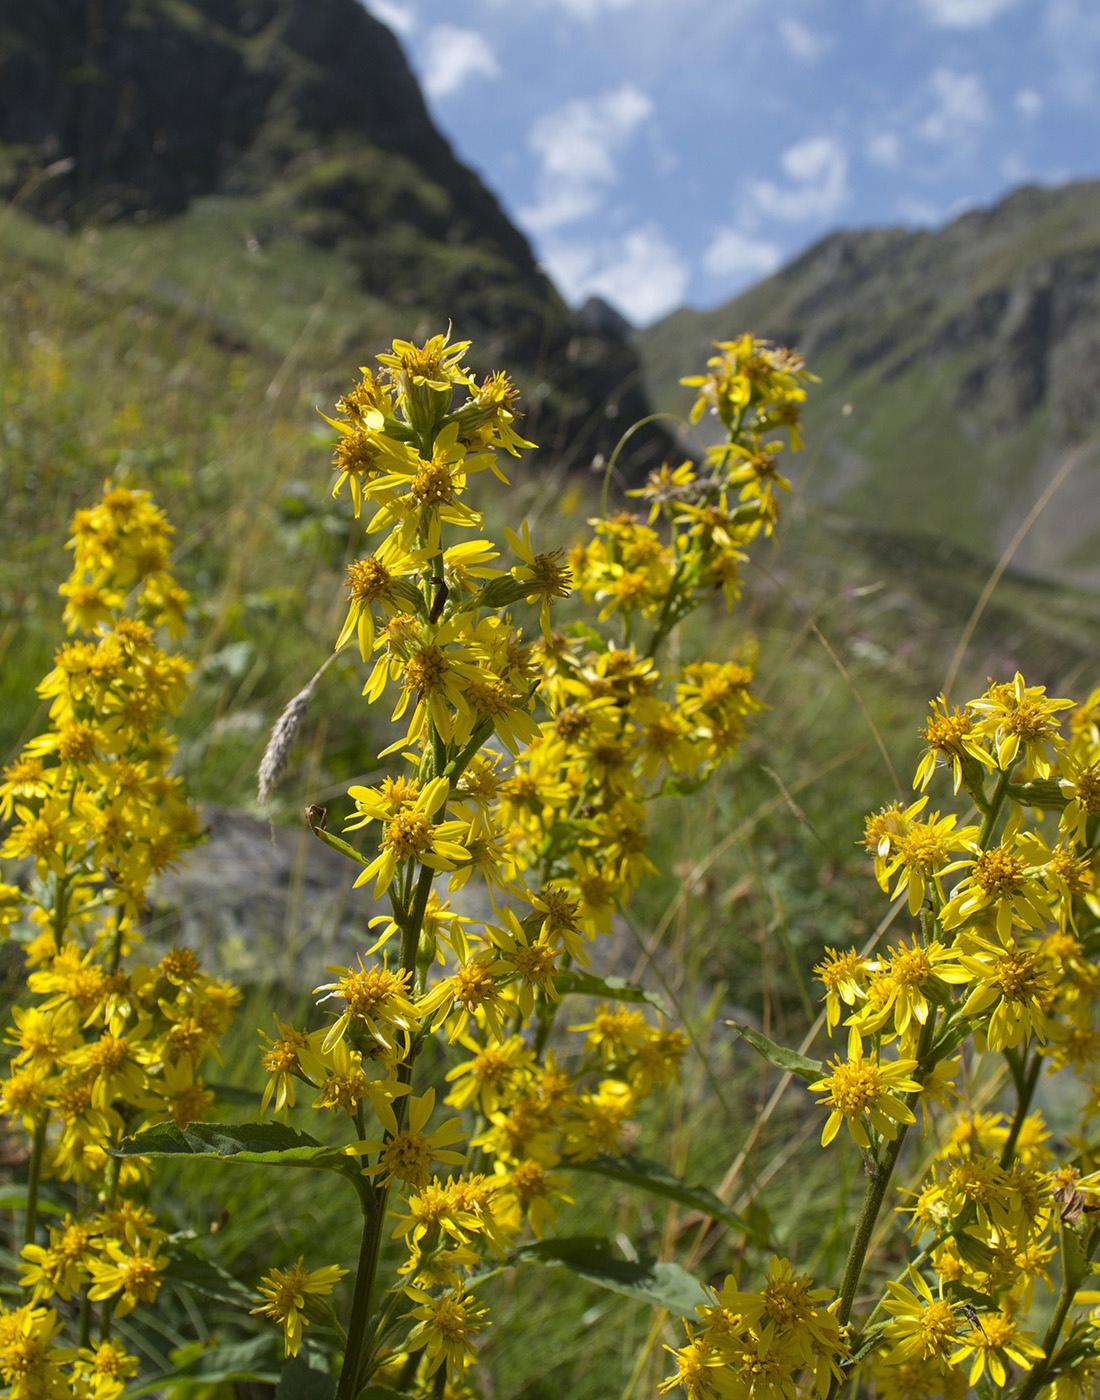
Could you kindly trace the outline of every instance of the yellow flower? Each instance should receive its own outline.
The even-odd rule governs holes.
[[[826,988],[827,1023],[830,1032],[839,1021],[844,1006],[853,1007],[866,993],[869,975],[876,965],[853,949],[839,950],[826,947],[826,957],[814,969],[815,976]]]
[[[941,912],[941,919],[944,929],[953,930],[992,910],[998,935],[1005,944],[1012,942],[1015,928],[1035,929],[1053,918],[1054,895],[1044,884],[1042,867],[1032,867],[1006,843],[981,852],[971,864],[971,873],[962,880]]]
[[[896,1282],[887,1283],[888,1295],[883,1307],[896,1319],[884,1327],[884,1336],[891,1346],[889,1360],[895,1361],[940,1359],[946,1361],[956,1344],[959,1331],[959,1317],[950,1299],[942,1296],[934,1297],[926,1280],[911,1266],[908,1271],[912,1290]]]
[[[1047,699],[1045,686],[1027,687],[1021,674],[1017,671],[1012,682],[992,685],[982,697],[969,703],[969,708],[979,716],[978,731],[994,741],[998,768],[1011,771],[1023,754],[1023,776],[1024,780],[1048,778],[1051,771],[1049,751],[1060,752],[1065,743],[1058,732],[1057,712],[1074,707],[1070,699]]]
[[[1014,1047],[1034,1036],[1041,1042],[1046,1040],[1049,1026],[1047,1015],[1054,999],[1054,989],[1045,960],[1040,951],[1017,947],[1005,948],[970,935],[967,940],[970,952],[959,957],[960,964],[975,985],[960,1009],[963,1016],[976,1017],[990,1013],[984,1030],[988,1047],[996,1051]]]
[[[691,1325],[687,1324],[685,1328],[687,1340],[684,1346],[675,1349],[665,1344],[665,1348],[676,1360],[676,1373],[658,1385],[659,1393],[667,1393],[679,1386],[691,1400],[711,1400],[719,1391],[715,1388],[719,1379],[714,1373],[726,1365],[725,1359],[702,1338],[696,1336]],[[721,1394],[729,1394],[728,1387],[722,1386]]]
[[[250,1310],[252,1314],[263,1314],[283,1323],[286,1356],[296,1355],[301,1342],[303,1322],[324,1320],[329,1310],[327,1305],[319,1306],[313,1301],[331,1295],[336,1282],[348,1271],[335,1265],[324,1266],[312,1271],[305,1270],[302,1257],[287,1269],[275,1269],[261,1280],[256,1292],[263,1301],[259,1306]]]
[[[522,521],[522,538],[505,525],[504,533],[511,549],[524,562],[510,571],[518,582],[528,585],[527,602],[541,601],[540,622],[544,637],[549,637],[549,609],[553,599],[567,597],[572,589],[570,569],[562,564],[562,552],[558,550],[551,553],[535,553],[531,548],[528,521]]]
[[[423,604],[423,600],[413,584],[407,581],[408,576],[422,569],[428,560],[425,551],[404,551],[395,535],[391,535],[375,553],[365,558],[355,560],[347,569],[347,584],[350,596],[348,613],[335,646],[337,651],[355,634],[357,638],[361,657],[366,661],[373,650],[375,637],[373,608],[377,603],[391,613],[410,606],[415,608]]]
[[[399,812],[388,820],[385,826],[379,854],[360,874],[355,882],[356,886],[375,879],[374,897],[379,898],[393,879],[398,866],[412,859],[435,870],[452,870],[468,857],[466,847],[455,838],[468,835],[468,823],[456,821],[433,825],[431,818],[447,801],[449,786],[447,778],[437,777],[426,784],[417,796],[412,806]],[[363,825],[362,817],[369,821],[375,813],[357,797],[361,818],[352,822],[352,826]]]
[[[996,770],[996,761],[986,748],[970,715],[957,707],[949,713],[945,696],[941,694],[937,700],[930,702],[932,713],[921,733],[928,745],[918,765],[913,787],[924,790],[938,765],[946,761],[952,768],[954,793],[958,793],[965,773],[972,782],[980,782],[981,770],[976,764]]]
[[[514,1233],[518,1233],[522,1218],[526,1219],[536,1238],[541,1238],[546,1228],[554,1225],[556,1214],[554,1199],[572,1204],[572,1198],[564,1192],[565,1180],[549,1170],[557,1161],[556,1154],[551,1154],[546,1163],[528,1157],[510,1165],[499,1159],[493,1164],[500,1181],[497,1203],[502,1220]]]
[[[472,1339],[484,1325],[480,1320],[489,1310],[485,1307],[478,1307],[476,1301],[457,1287],[435,1299],[425,1290],[414,1285],[406,1285],[405,1292],[420,1305],[413,1309],[410,1315],[419,1321],[409,1337],[410,1345],[423,1346],[427,1362],[427,1374],[433,1374],[444,1362],[449,1380],[455,1385],[460,1381],[468,1360],[473,1354]]]
[[[331,966],[326,970],[341,974],[337,981],[314,988],[316,993],[328,993],[328,998],[339,997],[345,1001],[345,1010],[328,1032],[321,1047],[323,1053],[327,1053],[342,1039],[353,1019],[362,1021],[367,1030],[379,1045],[392,1052],[397,1046],[394,1028],[401,1032],[407,1048],[409,1033],[417,1028],[418,1020],[416,1010],[408,996],[411,973],[405,970],[391,971],[386,966],[367,968],[360,957],[358,968]]]
[[[445,1078],[455,1085],[446,1100],[457,1109],[476,1102],[487,1118],[495,1113],[517,1080],[525,1078],[534,1061],[534,1053],[527,1048],[519,1035],[511,1035],[501,1043],[481,1047],[476,1040],[465,1034],[458,1037],[458,1042],[474,1053],[473,1057],[449,1070]]]
[[[364,1175],[377,1178],[379,1185],[395,1179],[420,1189],[427,1183],[429,1171],[435,1161],[460,1165],[466,1161],[464,1154],[450,1150],[450,1145],[464,1137],[459,1118],[449,1119],[429,1135],[423,1131],[434,1109],[435,1094],[430,1087],[423,1096],[409,1098],[407,1128],[401,1128],[390,1104],[383,1096],[372,1097],[375,1110],[387,1136],[381,1141],[369,1140],[349,1145],[345,1150],[350,1153],[379,1153],[378,1162],[364,1170]]]
[[[910,1076],[917,1062],[909,1058],[891,1062],[864,1058],[860,1037],[853,1031],[849,1041],[849,1060],[835,1060],[832,1073],[809,1086],[811,1091],[826,1094],[823,1102],[832,1108],[820,1141],[826,1146],[836,1135],[842,1121],[846,1122],[853,1139],[862,1147],[870,1148],[871,1144],[865,1124],[865,1118],[877,1132],[888,1138],[896,1137],[900,1125],[914,1122],[914,1115],[898,1095],[919,1092],[921,1085]]]
[[[131,1312],[138,1302],[151,1303],[155,1300],[161,1284],[161,1274],[170,1262],[167,1257],[156,1254],[156,1245],[137,1245],[131,1250],[116,1241],[108,1239],[104,1245],[105,1259],[89,1259],[87,1267],[95,1282],[86,1295],[94,1302],[122,1294],[114,1310],[116,1316],[121,1317]]]
[[[955,952],[944,944],[933,942],[924,947],[915,941],[911,944],[902,943],[893,949],[887,961],[873,974],[864,1006],[851,1017],[851,1021],[865,1036],[880,1031],[892,1018],[894,1035],[901,1036],[909,1029],[912,1021],[923,1027],[927,1022],[932,1006],[945,1003],[948,998],[948,984],[968,982],[970,976],[958,963]]]
[[[75,1221],[67,1215],[60,1227],[50,1227],[48,1248],[31,1243],[24,1246],[22,1252],[24,1262],[19,1265],[22,1276],[19,1282],[23,1288],[32,1288],[31,1301],[37,1303],[55,1295],[67,1301],[82,1287],[88,1275],[87,1262],[97,1248],[96,1237],[100,1232],[86,1222]]]
[[[26,1305],[10,1311],[0,1309],[0,1373],[11,1388],[9,1394],[16,1400],[35,1400],[39,1397],[66,1396],[70,1391],[58,1368],[59,1363],[70,1359],[72,1353],[55,1348],[51,1343],[62,1329],[55,1310]]]

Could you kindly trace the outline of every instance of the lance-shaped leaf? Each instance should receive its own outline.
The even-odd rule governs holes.
[[[724,1022],[731,1027],[766,1060],[774,1066],[810,1082],[820,1078],[823,1073],[822,1061],[809,1058],[785,1047],[776,1044],[761,1033],[732,1021]]]
[[[648,1003],[667,1015],[667,1006],[657,994],[636,986],[621,978],[613,976],[603,977],[582,970],[568,969],[555,975],[555,989],[562,994],[570,993],[595,996],[611,1000],[635,1003]]]
[[[708,1187],[690,1184],[674,1174],[664,1164],[633,1153],[625,1153],[619,1156],[602,1153],[588,1160],[562,1163],[558,1168],[601,1175],[661,1197],[676,1201],[749,1236],[759,1245],[766,1247],[770,1241],[760,1237],[756,1228],[728,1206]]]
[[[365,856],[349,843],[329,832],[320,823],[310,820],[310,826],[313,834],[325,844],[334,850],[362,866],[370,865],[371,857]]]
[[[310,1365],[308,1360],[300,1353],[285,1363],[276,1392],[276,1400],[331,1400],[336,1392],[337,1380],[330,1372]]]
[[[127,1398],[145,1395],[163,1395],[172,1381],[185,1381],[206,1386],[242,1381],[273,1385],[280,1379],[282,1342],[275,1334],[266,1333],[245,1342],[211,1347],[196,1343],[173,1353],[173,1360],[180,1363],[173,1371],[126,1391]]]
[[[324,1144],[306,1133],[278,1122],[237,1124],[193,1123],[180,1130],[174,1123],[164,1122],[124,1139],[110,1154],[121,1157],[190,1157],[207,1160],[222,1160],[251,1165],[293,1167],[334,1172],[344,1176],[363,1197],[370,1189],[361,1173],[357,1159]]]
[[[594,1284],[627,1297],[657,1306],[683,1317],[694,1317],[698,1306],[706,1300],[699,1280],[674,1263],[662,1263],[645,1256],[633,1261],[616,1258],[612,1253],[608,1240],[602,1237],[581,1236],[539,1241],[516,1249],[510,1257],[513,1262],[527,1261],[562,1267]]]
[[[0,1190],[0,1210],[25,1210],[28,1204],[29,1196],[27,1187],[22,1185],[13,1185]],[[36,1203],[37,1213],[64,1214],[69,1207],[62,1203],[52,1200],[40,1189]]]
[[[169,1279],[171,1283],[184,1287],[190,1295],[198,1294],[213,1300],[247,1308],[256,1301],[254,1293],[220,1265],[186,1247],[182,1241],[171,1240],[166,1248],[171,1260]]]

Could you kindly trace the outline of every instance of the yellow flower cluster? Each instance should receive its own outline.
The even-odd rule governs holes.
[[[771,1257],[766,1285],[758,1292],[739,1292],[732,1278],[727,1278],[720,1291],[708,1290],[708,1301],[697,1309],[704,1324],[697,1334],[689,1325],[687,1344],[679,1349],[667,1348],[676,1359],[677,1372],[659,1387],[665,1393],[679,1384],[692,1400],[712,1400],[716,1395],[728,1400],[784,1400],[797,1394],[814,1393],[823,1398],[842,1376],[841,1365],[850,1355],[845,1333],[835,1317],[835,1302],[823,1307],[833,1290],[815,1286],[808,1275],[796,1273],[788,1260]],[[809,1375],[808,1391],[796,1384],[802,1375]]]
[[[1100,1151],[1091,1128],[1100,1102],[1100,1049],[1097,870],[1100,860],[1100,689],[1078,708],[1015,675],[959,709],[934,700],[914,785],[924,789],[942,768],[973,803],[981,822],[963,826],[955,813],[925,812],[928,798],[888,806],[868,819],[863,839],[880,885],[916,922],[890,946],[874,953],[830,948],[815,971],[823,985],[827,1027],[848,1043],[809,1085],[828,1113],[821,1140],[827,1145],[845,1123],[869,1170],[868,1192],[845,1271],[844,1290],[826,1316],[834,1330],[812,1358],[805,1349],[817,1334],[806,1322],[800,1355],[782,1345],[782,1313],[764,1302],[778,1275],[758,1294],[739,1294],[729,1279],[717,1301],[699,1308],[706,1326],[675,1353],[677,1370],[664,1389],[680,1384],[689,1396],[788,1397],[835,1393],[856,1369],[879,1400],[944,1400],[973,1393],[1080,1400],[1095,1393],[1100,1371],[1100,1326],[1099,1293],[1083,1289],[1089,1259],[1100,1245]],[[919,1106],[927,1141],[937,1142],[900,1206],[920,1252],[887,1287],[858,1330],[850,1320],[873,1227]],[[1057,1144],[1032,1102],[1040,1074],[1067,1066],[1085,1086],[1078,1130]],[[980,1107],[998,1087],[987,1051],[1003,1056],[1016,1092],[1015,1113],[988,1112]],[[1032,1309],[1055,1318],[1041,1346],[1026,1325]],[[1036,1301],[1036,1289],[1059,1294],[1057,1303]],[[767,1341],[751,1356],[745,1338]]]
[[[1100,911],[1096,880],[1100,857],[1100,690],[1078,708],[1015,675],[959,709],[934,701],[914,786],[925,789],[941,767],[974,803],[980,822],[963,826],[955,813],[926,812],[927,798],[892,804],[867,820],[864,843],[882,890],[903,904],[916,925],[885,950],[830,949],[818,967],[829,1030],[845,1034],[848,1045],[810,1086],[828,1112],[821,1139],[827,1145],[845,1122],[871,1173],[865,1217],[873,1222],[918,1107],[936,1147],[907,1192],[904,1207],[920,1257],[893,1281],[851,1341],[882,1400],[933,1400],[972,1392],[1056,1395],[1062,1400],[1092,1395],[1100,1361],[1100,1314],[1073,1314],[1100,1298],[1081,1289],[1088,1260],[1100,1245],[1100,1149],[1091,1130],[1100,1101],[1100,971],[1096,958]],[[680,1378],[689,1394],[804,1394],[821,1379],[792,1382],[792,1388],[736,1390],[748,1374],[694,1335],[677,1354]],[[1040,1074],[1070,1065],[1084,1089],[1078,1131],[1056,1145],[1033,1101]],[[1060,1292],[1058,1323],[1041,1347],[1026,1326],[1038,1288]],[[1004,1059],[1016,1094],[1015,1113],[987,1112],[979,1107],[997,1087],[986,1051]],[[837,1317],[847,1324],[870,1235],[858,1232]],[[1057,1346],[1068,1316],[1069,1338]]]
[[[715,403],[730,436],[702,467],[662,468],[634,493],[648,505],[648,520],[622,514],[593,522],[594,535],[568,552],[538,550],[526,521],[497,545],[480,537],[483,519],[463,498],[468,477],[527,445],[514,429],[514,390],[500,374],[479,383],[462,364],[467,346],[436,336],[421,347],[398,341],[338,404],[335,492],[347,485],[374,545],[348,568],[348,610],[336,645],[355,640],[370,669],[363,690],[370,703],[390,703],[407,768],[372,787],[354,785],[347,831],[372,837],[358,878],[392,909],[374,920],[376,961],[335,968],[317,993],[336,1010],[328,1030],[312,1033],[282,1024],[263,1055],[271,1076],[265,1101],[285,1112],[304,1083],[314,1105],[347,1115],[359,1131],[346,1150],[358,1157],[381,1210],[391,1189],[401,1191],[408,1335],[393,1361],[379,1339],[359,1374],[408,1388],[443,1366],[457,1384],[483,1317],[465,1288],[485,1253],[499,1257],[528,1230],[538,1238],[553,1225],[556,1203],[567,1198],[557,1167],[616,1152],[641,1099],[677,1076],[687,1039],[631,1007],[604,1002],[573,1032],[585,1038],[575,1051],[546,1050],[566,976],[588,963],[587,948],[653,866],[647,852],[646,809],[660,793],[683,791],[736,749],[753,712],[751,656],[688,662],[666,675],[657,654],[677,622],[714,595],[736,598],[745,550],[777,517],[776,429],[786,428],[795,447],[805,373],[798,358],[750,340],[723,347]],[[449,1104],[474,1118],[472,1133],[457,1117],[433,1125],[434,1092],[412,1092],[412,1059],[431,1033],[452,1046]],[[579,625],[555,630],[551,608],[574,584],[599,603],[603,632]],[[447,896],[478,886],[483,917],[452,908]],[[438,1175],[465,1162],[464,1139],[482,1171]],[[528,631],[512,618],[523,603],[538,611]],[[731,394],[742,400],[732,417],[725,409]]]
[[[0,886],[0,918],[24,940],[28,965],[28,1003],[15,1007],[4,1039],[12,1050],[0,1089],[2,1110],[20,1121],[32,1142],[22,1285],[32,1291],[29,1305],[0,1314],[0,1368],[14,1397],[52,1395],[110,1400],[121,1394],[137,1363],[109,1340],[111,1318],[155,1299],[167,1258],[158,1251],[166,1238],[146,1209],[120,1193],[143,1179],[139,1163],[111,1161],[108,1151],[137,1126],[171,1118],[180,1127],[208,1112],[214,1098],[196,1072],[230,1022],[239,993],[206,975],[189,949],[171,950],[154,965],[128,962],[148,881],[199,838],[197,816],[168,767],[174,747],[167,725],[185,694],[187,665],[157,643],[157,628],[178,633],[187,599],[167,570],[171,528],[146,493],[108,484],[99,503],[73,520],[74,570],[61,589],[71,641],[61,647],[39,691],[49,702],[49,730],[30,741],[0,779],[0,813],[9,825],[0,854],[33,863],[30,887]],[[103,1345],[66,1350],[52,1344],[61,1327],[54,1311],[38,1305],[55,1298],[101,1304]],[[46,1177],[77,1183],[86,1212],[50,1227],[43,1243],[35,1221],[37,1185]]]

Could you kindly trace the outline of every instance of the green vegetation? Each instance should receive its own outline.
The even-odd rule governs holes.
[[[345,610],[344,570],[363,547],[363,528],[330,492],[332,434],[317,415],[345,385],[347,356],[363,363],[393,325],[391,310],[356,288],[347,264],[292,241],[248,246],[254,225],[248,204],[209,199],[170,224],[65,237],[8,210],[0,224],[0,483],[8,505],[0,526],[0,761],[7,762],[45,719],[33,692],[61,639],[57,587],[69,570],[61,546],[72,511],[94,497],[104,478],[152,492],[176,527],[175,572],[194,597],[187,650],[197,659],[196,684],[181,713],[179,767],[201,800],[255,810],[255,773],[271,723],[326,657]],[[749,1215],[755,1240],[821,1278],[839,1275],[851,1232],[846,1210],[862,1186],[855,1151],[825,1161],[816,1144],[820,1124],[797,1087],[766,1113],[777,1079],[722,1023],[747,1020],[781,1043],[797,1043],[820,1010],[811,974],[825,947],[859,944],[877,927],[885,906],[859,842],[865,813],[895,798],[907,803],[926,700],[941,687],[966,623],[979,604],[990,566],[977,555],[819,511],[803,487],[822,469],[814,447],[793,462],[798,496],[774,543],[756,556],[736,626],[715,600],[686,621],[675,645],[723,661],[756,646],[760,696],[768,703],[726,774],[702,794],[662,799],[652,822],[651,853],[662,875],[638,889],[600,967],[651,987],[695,1040],[679,1086],[638,1114],[636,1151],[667,1162],[686,1182],[729,1183],[726,1204]],[[480,1355],[498,1398],[649,1396],[670,1367],[661,1345],[680,1343],[678,1326],[561,1268],[528,1283],[528,1265],[484,1287],[495,1321]],[[193,1164],[158,1169],[173,1225],[201,1237],[198,1249],[244,1278],[289,1265],[316,1239],[334,1242],[326,1261],[351,1267],[345,1200],[296,1176],[204,1164],[201,1204]],[[1090,686],[1096,598],[1007,575],[981,615],[954,693],[1023,665],[1057,694]],[[617,1189],[610,1211],[606,1181],[574,1172],[558,1234],[601,1232],[640,1254],[676,1258],[716,1284],[731,1271],[731,1237],[683,1205]],[[362,666],[342,657],[321,682],[273,815],[289,822],[305,803],[377,768],[376,751],[392,737],[364,719]],[[492,487],[472,493],[493,538],[524,515],[547,546],[570,546],[598,507],[599,483],[521,474],[506,513]],[[317,1028],[327,1022],[296,988],[258,981],[223,1047],[228,1098],[250,1118],[265,1078],[250,1028],[276,1014]],[[181,1285],[157,1325],[129,1321],[119,1334],[162,1369],[175,1348],[247,1333],[231,1304],[197,1307]],[[285,978],[279,928],[249,930],[264,977]],[[252,1374],[277,1374],[278,1348],[252,1353]],[[938,401],[931,387],[917,417],[934,423]],[[584,1023],[593,1004],[577,999],[569,1024]],[[326,797],[336,832],[347,806]],[[584,615],[570,602],[559,620]],[[401,1257],[387,1242],[384,1267]]]

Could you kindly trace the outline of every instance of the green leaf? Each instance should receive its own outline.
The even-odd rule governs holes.
[[[700,790],[709,780],[709,774],[706,778],[697,779],[670,777],[665,778],[655,796],[660,797],[690,795]]]
[[[331,1400],[336,1391],[336,1379],[330,1372],[312,1368],[300,1354],[289,1359],[283,1369],[276,1392],[277,1400]]]
[[[318,824],[311,823],[311,829],[314,835],[326,845],[362,866],[370,864],[372,858],[363,855],[350,844],[326,830]]]
[[[964,1231],[960,1230],[953,1233],[952,1238],[962,1260],[976,1270],[989,1273],[996,1264],[996,1256],[992,1248],[983,1241],[972,1236]]]
[[[192,1294],[199,1294],[214,1300],[248,1308],[256,1301],[253,1292],[217,1263],[179,1244],[172,1243],[166,1248],[172,1262],[169,1274],[170,1280],[183,1286]]]
[[[343,1175],[363,1195],[369,1189],[355,1158],[323,1144],[308,1134],[278,1122],[237,1124],[193,1123],[183,1130],[166,1121],[125,1139],[109,1153],[114,1156],[167,1157],[189,1156],[209,1160],[226,1160],[248,1165],[285,1166],[328,1171]]]
[[[211,1385],[217,1383],[243,1381],[274,1384],[280,1379],[282,1340],[273,1332],[266,1332],[245,1342],[207,1348],[197,1344],[173,1355],[173,1359],[186,1358],[175,1370],[126,1391],[126,1399],[149,1394],[165,1396],[178,1388],[172,1382],[183,1382],[187,1392],[192,1393],[195,1382]]]
[[[26,1186],[13,1185],[0,1190],[0,1210],[23,1210],[27,1209],[28,1193]],[[37,1201],[37,1213],[64,1214],[70,1207],[50,1199],[40,1191]]]
[[[260,1091],[247,1089],[240,1086],[207,1080],[204,1085],[215,1095],[216,1102],[232,1102],[251,1105],[258,1108],[263,1099]]]
[[[794,1074],[808,1082],[821,1078],[823,1074],[823,1062],[803,1056],[792,1050],[776,1044],[757,1031],[732,1021],[724,1022],[731,1027],[766,1060],[771,1064],[783,1070]]]
[[[667,1006],[657,994],[636,986],[619,977],[601,977],[589,972],[569,968],[555,976],[555,986],[559,993],[570,993],[588,995],[619,1001],[635,1003],[648,1003],[667,1015]]]
[[[674,1263],[660,1263],[646,1256],[632,1262],[616,1258],[611,1252],[609,1242],[603,1237],[582,1236],[540,1241],[521,1247],[510,1256],[514,1262],[528,1261],[564,1267],[590,1282],[621,1295],[657,1306],[684,1317],[695,1318],[697,1306],[706,1300],[699,1280]]]
[[[619,1156],[602,1153],[586,1161],[560,1163],[560,1168],[602,1175],[661,1197],[677,1201],[752,1237],[760,1246],[768,1246],[769,1240],[756,1238],[756,1231],[753,1226],[724,1203],[708,1187],[689,1184],[675,1175],[663,1164],[633,1153],[625,1153]]]

